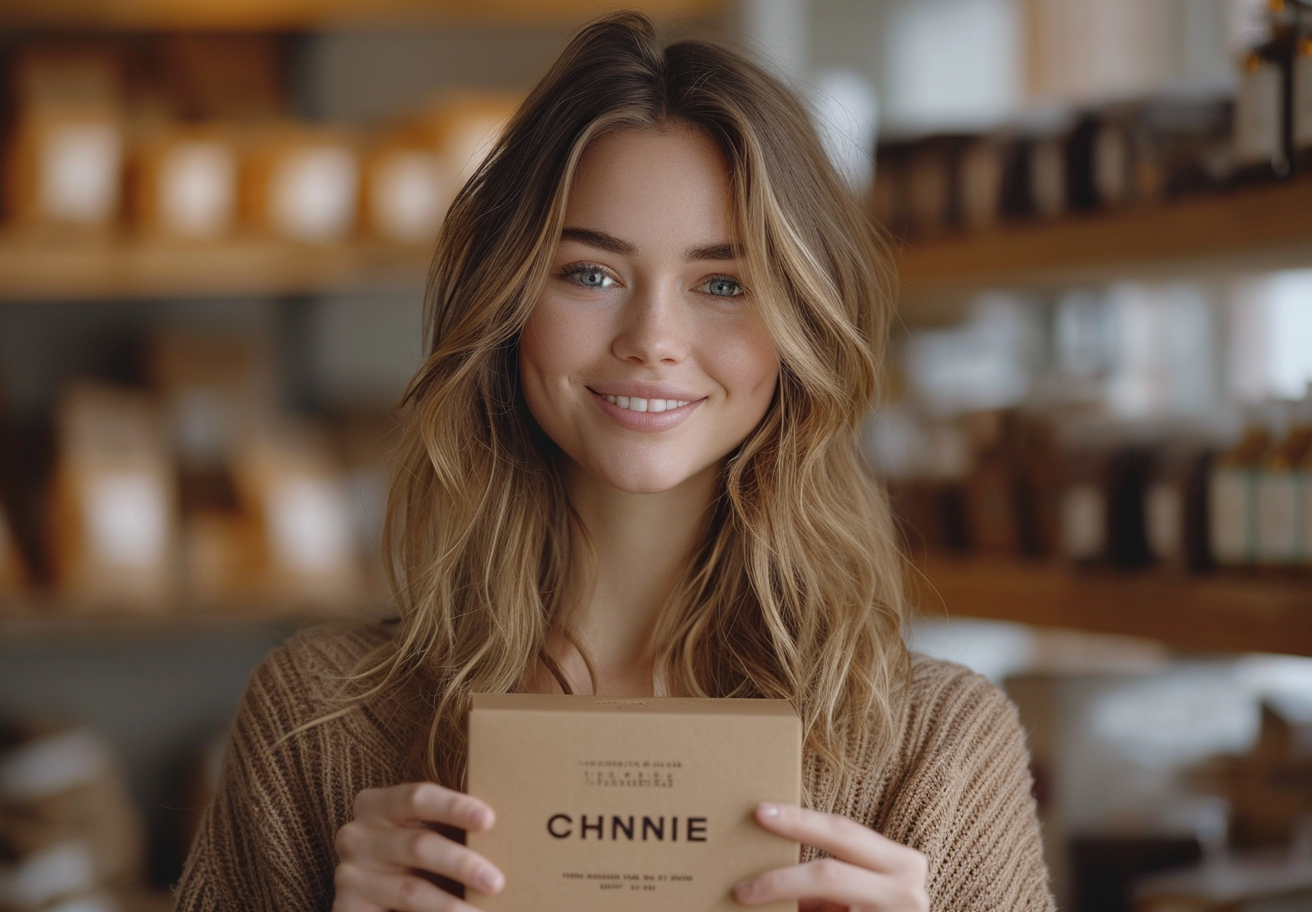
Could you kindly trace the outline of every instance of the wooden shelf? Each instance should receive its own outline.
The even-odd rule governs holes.
[[[959,558],[935,555],[916,563],[923,577],[911,581],[923,617],[970,617],[1152,638],[1174,648],[1193,651],[1268,652],[1312,656],[1312,575],[1272,570],[1219,572],[1197,577],[1183,577],[1155,571],[1131,572],[1074,568],[1062,565],[983,557]]]
[[[1253,186],[1122,210],[1067,217],[1059,220],[1008,224],[976,232],[908,242],[899,251],[898,264],[905,315],[912,319],[973,291],[992,288],[1042,288],[1134,277],[1152,278],[1312,265],[1312,176],[1282,183]]]
[[[418,287],[422,282],[428,261],[428,251],[378,245],[302,246],[264,241],[239,241],[206,245],[172,245],[135,241],[55,244],[0,238],[0,301],[65,301],[128,298],[195,297],[214,295],[249,294],[269,296],[391,286]]]
[[[207,610],[182,610],[156,614],[134,613],[76,614],[47,609],[51,606],[0,604],[0,641],[8,645],[77,640],[112,641],[154,639],[231,634],[247,634],[253,631],[267,631],[289,634],[298,627],[320,623],[348,620],[365,615],[309,609],[304,610],[263,608],[252,606],[232,606]]]
[[[724,11],[727,0],[630,0],[624,3],[599,4],[594,0],[483,0],[475,5],[457,0],[6,0],[0,15],[0,27],[113,28],[136,29],[298,29],[310,27],[414,22],[513,25],[577,23],[607,8],[639,8],[657,16],[703,16]]]

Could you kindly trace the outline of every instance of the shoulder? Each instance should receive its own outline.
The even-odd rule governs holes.
[[[390,643],[392,634],[384,624],[370,622],[320,624],[299,630],[280,646],[272,650],[257,670],[257,674],[288,683],[298,683],[308,690],[307,696],[332,689],[334,684],[352,675],[371,654]]]
[[[394,715],[400,704],[399,698],[382,696],[366,697],[356,677],[389,647],[393,636],[388,627],[380,623],[345,622],[319,625],[298,631],[280,646],[271,651],[252,674],[248,682],[237,722],[258,725],[278,734],[277,742],[311,724],[337,735],[391,740],[385,718]]]
[[[912,652],[910,676],[905,693],[902,739],[904,751],[932,743],[962,742],[963,746],[1000,729],[1018,727],[1018,713],[1012,701],[985,677],[959,664]]]
[[[1010,699],[983,676],[954,663],[913,654],[910,678],[905,693],[899,734],[890,759],[886,814],[895,820],[898,828],[943,824],[963,813],[999,813],[1001,805],[1019,801],[1017,808],[1030,800],[1029,752],[1016,708]]]

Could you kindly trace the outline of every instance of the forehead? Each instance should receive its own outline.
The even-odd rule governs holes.
[[[703,243],[732,241],[733,213],[729,166],[719,146],[704,133],[691,127],[673,126],[662,128],[628,128],[609,133],[594,140],[585,150],[573,180],[566,208],[566,226],[603,230],[643,248],[644,243]]]

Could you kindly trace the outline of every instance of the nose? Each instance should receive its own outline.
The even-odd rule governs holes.
[[[622,320],[612,346],[613,353],[622,360],[638,365],[676,364],[687,358],[689,347],[687,316],[677,293],[651,283],[638,288],[625,303]]]

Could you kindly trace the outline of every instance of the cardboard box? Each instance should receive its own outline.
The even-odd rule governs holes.
[[[501,868],[507,885],[496,897],[470,891],[471,901],[486,912],[630,912],[741,910],[730,890],[740,879],[799,862],[799,846],[761,829],[752,816],[758,802],[799,803],[801,778],[801,724],[792,707],[783,700],[600,697],[521,694],[475,695],[469,725],[468,790],[494,807],[499,819],[492,831],[468,834],[468,845]],[[796,904],[778,902],[759,909],[794,909]]]
[[[75,381],[62,395],[56,418],[58,452],[54,469],[49,528],[55,582],[73,611],[121,610],[155,612],[169,611],[176,603],[176,469],[155,401],[145,393],[92,381]]]

